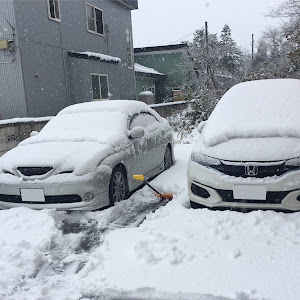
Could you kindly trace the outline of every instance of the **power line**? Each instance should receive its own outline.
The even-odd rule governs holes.
[[[185,38],[190,36],[194,34],[194,33],[195,32],[191,33],[175,41],[169,44],[173,44],[182,40]]]

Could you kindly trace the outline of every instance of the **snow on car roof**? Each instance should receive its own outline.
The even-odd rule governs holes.
[[[142,112],[148,112],[154,115],[157,119],[162,120],[162,118],[153,110],[149,106],[143,102],[134,100],[110,100],[106,101],[95,101],[72,105],[67,107],[58,113],[58,115],[63,115],[76,113],[93,112],[97,111],[102,112],[117,111],[125,114],[129,116],[133,116],[135,114]]]
[[[212,146],[226,141],[230,139],[241,138],[283,137],[293,137],[300,138],[300,80],[294,79],[268,79],[241,83],[231,88],[221,99],[212,113],[203,130],[202,135],[204,143],[208,146]]]
[[[19,144],[22,145],[37,143],[61,141],[67,141],[80,142],[85,141],[96,142],[101,144],[116,145],[127,141],[127,132],[128,118],[140,112],[149,112],[164,123],[167,122],[146,104],[142,102],[131,100],[112,100],[110,101],[102,101],[83,103],[70,106],[64,109],[48,123],[45,126],[38,135],[28,138]]]

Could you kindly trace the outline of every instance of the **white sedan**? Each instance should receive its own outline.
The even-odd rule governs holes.
[[[254,209],[271,209],[283,211],[300,211],[300,80],[292,79],[273,79],[247,82],[239,84],[230,89],[221,99],[206,123],[200,124],[201,135],[191,155],[188,168],[188,177],[189,197],[192,208],[204,207],[229,209],[233,208],[243,210]]]
[[[137,188],[142,183],[133,179],[133,174],[144,174],[146,178],[150,178],[169,168],[174,162],[172,133],[168,122],[142,102],[126,100],[112,100],[103,102],[93,102],[74,105],[64,109],[47,124],[38,134],[27,139],[0,158],[0,208],[8,208],[23,206],[36,209],[53,208],[65,210],[93,210],[108,206],[126,198],[130,192]]]

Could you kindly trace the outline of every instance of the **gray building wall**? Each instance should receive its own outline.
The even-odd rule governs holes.
[[[5,119],[15,117],[24,117],[27,115],[24,89],[19,46],[18,41],[15,40],[14,31],[11,27],[15,28],[15,22],[13,0],[2,0],[0,10],[0,40],[14,40],[11,44],[11,50],[0,50],[0,118]]]
[[[15,23],[17,30],[17,42],[19,46],[20,53],[15,62],[11,64],[11,69],[4,70],[1,65],[0,78],[6,78],[6,93],[1,87],[2,94],[5,104],[1,103],[0,108],[4,118],[9,118],[19,116],[37,117],[41,116],[54,115],[67,105],[80,102],[91,101],[91,82],[90,73],[108,74],[109,89],[113,99],[135,99],[135,83],[134,70],[127,67],[126,28],[131,29],[131,10],[115,0],[92,0],[88,2],[103,10],[103,22],[106,29],[104,37],[87,31],[85,0],[60,0],[60,22],[53,21],[48,18],[48,12],[47,1],[9,0],[12,19],[14,15],[13,8],[15,12]],[[84,60],[79,58],[70,58],[67,52],[83,52],[87,51],[105,54],[121,58],[121,63],[113,64],[97,61]],[[5,110],[10,110],[14,114],[8,114]],[[1,10],[4,7],[1,0],[0,5]],[[14,90],[16,95],[8,95]],[[10,108],[9,104],[15,106]]]

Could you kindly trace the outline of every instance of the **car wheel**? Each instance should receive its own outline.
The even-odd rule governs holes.
[[[171,148],[170,146],[167,146],[164,156],[164,169],[166,170],[170,168],[173,164],[173,160]]]
[[[128,192],[128,188],[127,177],[125,171],[120,167],[116,167],[113,171],[111,176],[109,188],[110,206],[113,206],[115,202],[118,202],[127,198]]]

